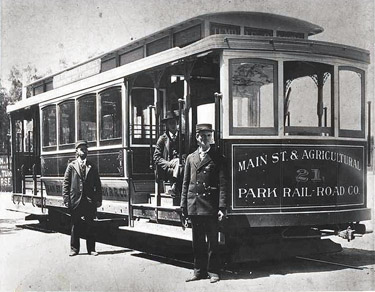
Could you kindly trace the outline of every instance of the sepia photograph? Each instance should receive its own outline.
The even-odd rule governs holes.
[[[371,0],[37,0],[0,0],[0,292],[22,291],[127,291],[144,292],[215,291],[250,292],[275,291],[375,291],[375,209],[374,102],[375,2]]]

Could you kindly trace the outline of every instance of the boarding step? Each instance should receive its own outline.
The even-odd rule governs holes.
[[[12,200],[14,204],[9,208],[6,209],[8,210],[17,212],[21,212],[27,214],[31,214],[41,216],[47,216],[48,212],[46,208],[41,208],[43,199],[39,196],[30,195],[26,194],[14,193],[12,195]]]
[[[25,184],[24,189],[25,187],[25,192],[28,193],[34,194],[34,177],[31,175],[25,175]],[[42,176],[38,175],[36,177],[36,190],[37,190],[36,194],[40,193],[41,183],[41,177]]]
[[[180,204],[180,196],[178,196],[172,197],[170,194],[166,193],[161,193],[160,196],[160,205],[163,206],[179,206]],[[151,204],[157,205],[156,204],[157,199],[155,194],[150,194],[150,196]]]
[[[132,204],[132,218],[146,218],[155,221],[163,221],[180,222],[180,215],[181,211],[179,206],[156,206],[156,204],[149,203],[147,204]]]
[[[183,230],[181,226],[162,224],[155,223],[145,219],[140,219],[139,221],[135,221],[133,227],[127,226],[120,226],[119,229],[122,230],[141,233],[148,234],[170,238],[175,238],[186,241],[192,241],[192,234],[191,229],[187,229]]]

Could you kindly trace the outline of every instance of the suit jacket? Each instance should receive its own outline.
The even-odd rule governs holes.
[[[166,174],[168,171],[169,165],[168,167],[168,162],[174,158],[178,158],[178,154],[180,153],[179,144],[179,131],[174,142],[169,135],[169,131],[160,136],[156,144],[155,150],[153,156],[156,172],[157,177],[161,179],[168,179]],[[184,145],[184,142],[181,144]],[[182,151],[183,154],[183,148]]]
[[[225,171],[225,162],[224,157],[211,148],[202,161],[200,159],[198,150],[197,150],[188,156],[185,165],[183,185],[181,199],[181,207],[184,212],[187,211],[187,215],[217,215],[219,209],[226,209],[227,191],[227,181]]]
[[[86,178],[82,179],[81,174],[79,163],[77,160],[75,160],[69,163],[65,172],[63,184],[63,195],[64,203],[68,208],[73,209],[77,208],[83,196],[87,197],[87,200],[95,206],[95,208],[101,206],[102,200],[102,192],[101,183],[97,168],[90,161],[86,160]]]

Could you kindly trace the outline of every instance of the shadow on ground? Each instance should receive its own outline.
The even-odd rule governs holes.
[[[348,269],[356,269],[363,270],[368,273],[374,273],[374,267],[365,267],[375,265],[375,251],[350,248],[344,248],[341,252],[329,254],[316,254],[308,256],[304,258],[289,258],[281,260],[272,260],[256,262],[234,263],[229,263],[225,264],[222,272],[222,279],[249,279],[264,278],[273,275],[283,275],[299,273],[307,273],[333,271]],[[117,226],[113,226],[109,224],[100,223],[96,225],[97,239],[98,242],[125,248],[121,250],[102,252],[99,254],[104,255],[119,254],[133,251],[132,256],[138,257],[178,267],[192,269],[193,265],[192,250],[190,242],[173,238],[162,237],[154,235],[124,230],[119,230]],[[38,232],[49,233],[59,232],[70,235],[69,221],[56,223],[52,221],[47,220],[39,223],[27,224],[16,224],[13,229],[9,227],[11,233],[21,229],[30,229]],[[7,233],[6,229],[0,228],[1,233]],[[17,223],[13,220],[5,223],[11,224]],[[0,221],[0,224],[5,222]]]

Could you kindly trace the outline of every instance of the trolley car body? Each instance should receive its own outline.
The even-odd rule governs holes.
[[[295,227],[341,230],[350,226],[359,232],[358,222],[370,219],[370,210],[366,204],[367,191],[366,185],[368,150],[365,104],[366,73],[369,62],[369,52],[358,48],[313,40],[308,38],[323,31],[321,27],[301,20],[272,14],[249,12],[228,12],[203,15],[186,21],[134,42],[89,61],[27,85],[22,100],[8,108],[12,123],[13,191],[13,202],[30,202],[42,209],[64,208],[61,197],[63,175],[68,162],[75,157],[74,142],[81,139],[89,140],[89,158],[97,164],[102,179],[104,200],[99,212],[109,218],[117,216],[128,218],[130,223],[137,218],[147,218],[159,222],[179,222],[179,204],[167,195],[168,184],[155,180],[152,158],[153,148],[157,138],[163,131],[161,120],[169,109],[180,113],[180,127],[185,136],[185,149],[192,151],[195,147],[195,123],[212,122],[215,129],[215,145],[228,160],[230,180],[228,210],[228,224],[232,233],[247,233],[251,230],[277,229],[286,232]]]

